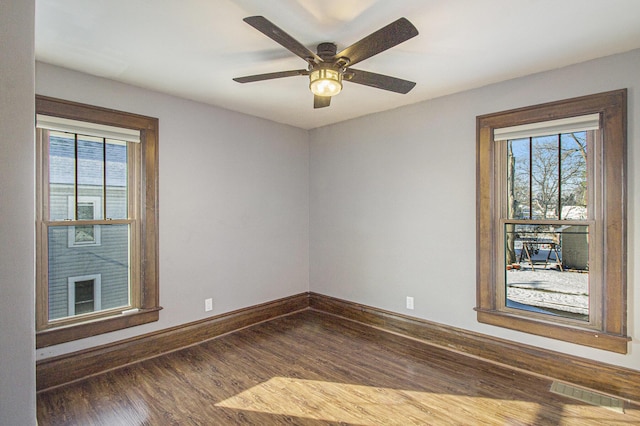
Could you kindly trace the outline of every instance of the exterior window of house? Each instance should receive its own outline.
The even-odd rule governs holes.
[[[101,310],[101,299],[102,295],[101,286],[101,275],[98,274],[75,277],[68,277],[68,316],[79,315],[95,312]]]
[[[77,220],[93,220],[102,219],[101,197],[85,197],[87,196],[77,197],[69,196],[67,201],[68,211],[68,219],[77,216]],[[97,246],[101,244],[101,229],[99,225],[79,225],[75,226],[70,226],[68,230],[68,247],[77,247],[93,245]]]
[[[626,330],[626,186],[625,178],[626,114],[626,91],[622,90],[478,117],[477,166],[478,170],[477,301],[478,320],[485,323],[626,354],[629,339]]]
[[[37,348],[158,320],[157,245],[157,119],[39,96],[36,100],[37,122],[36,128],[37,142],[37,287],[36,296]]]

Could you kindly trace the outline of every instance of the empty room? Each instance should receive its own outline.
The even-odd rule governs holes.
[[[98,1],[64,0],[20,0],[0,5],[0,425],[328,425],[640,425],[640,274],[634,269],[640,258],[640,2],[634,0],[272,0]]]

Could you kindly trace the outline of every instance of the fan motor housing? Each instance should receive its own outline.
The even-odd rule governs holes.
[[[326,42],[318,44],[317,49],[317,55],[321,57],[323,59],[329,59],[333,58],[336,54],[337,50],[337,45],[334,43],[329,42]]]

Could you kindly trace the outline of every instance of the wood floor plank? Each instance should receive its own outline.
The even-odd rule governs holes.
[[[318,425],[341,424],[368,425],[451,425],[470,424],[493,425],[619,425],[640,424],[640,406],[628,405],[624,414],[593,406],[549,392],[549,381],[381,331],[315,311],[307,310],[248,328],[175,352],[135,364],[79,382],[38,394],[38,425],[222,425],[246,424],[265,425]]]

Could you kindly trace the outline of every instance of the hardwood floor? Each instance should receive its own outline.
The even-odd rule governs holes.
[[[366,425],[621,425],[640,424],[640,406],[626,405],[624,414],[549,393],[550,381],[437,348],[312,310],[306,310],[226,335],[195,346],[145,361],[69,385],[38,394],[38,425],[210,425],[243,424],[268,425],[288,424],[311,425],[343,424]]]

